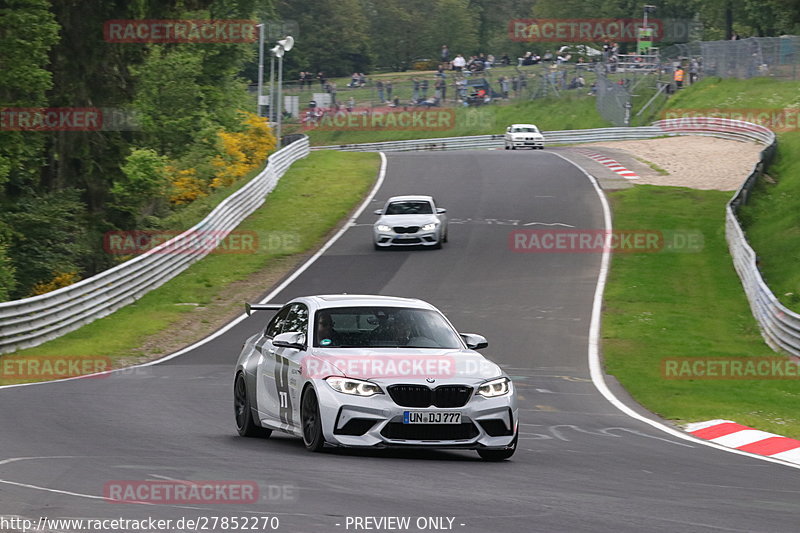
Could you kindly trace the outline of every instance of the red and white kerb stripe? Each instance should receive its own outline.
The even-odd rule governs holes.
[[[783,460],[791,463],[800,464],[800,440],[793,439],[755,429],[727,420],[712,420],[708,421],[690,424],[686,427],[687,431],[695,436],[730,448]]]
[[[577,150],[582,154],[602,164],[619,175],[627,179],[638,179],[641,177],[634,172],[628,169],[615,160],[607,157],[599,153],[583,149]]]

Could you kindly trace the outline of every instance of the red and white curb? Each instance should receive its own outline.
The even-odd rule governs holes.
[[[796,464],[800,464],[800,440],[793,439],[755,429],[727,420],[713,420],[709,421],[688,424],[685,429],[696,437],[711,441],[720,445],[755,454],[782,460]]]
[[[578,152],[602,164],[617,174],[627,179],[638,179],[641,177],[633,171],[628,169],[615,160],[607,157],[599,153],[590,151],[585,149],[577,149]]]

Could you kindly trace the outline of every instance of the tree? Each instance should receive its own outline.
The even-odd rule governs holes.
[[[358,0],[308,0],[301,2],[294,0],[280,0],[277,4],[278,13],[282,18],[296,21],[303,32],[297,36],[295,48],[284,56],[284,67],[288,73],[311,70],[315,72],[324,71],[327,77],[347,75],[355,71],[361,72],[368,71],[373,61],[370,38],[368,31],[369,24],[362,5]]]

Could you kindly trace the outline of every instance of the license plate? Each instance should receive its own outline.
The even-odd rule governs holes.
[[[403,424],[461,424],[461,413],[459,412],[422,411],[404,411]]]

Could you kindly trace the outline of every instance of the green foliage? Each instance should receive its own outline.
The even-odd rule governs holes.
[[[317,72],[322,71],[328,76],[349,74],[355,71],[369,71],[373,61],[370,36],[368,32],[369,22],[364,8],[359,0],[307,0],[300,2],[293,0],[279,0],[278,9],[281,18],[295,20],[303,32],[298,36],[294,49],[284,57],[284,68],[291,72],[310,70]]]
[[[10,233],[6,225],[0,221],[0,301],[8,300],[10,295],[16,286],[15,270],[8,255],[8,241]]]
[[[153,149],[134,149],[128,157],[125,163],[121,168],[123,176],[113,184],[110,193],[112,200],[110,207],[119,211],[125,215],[127,220],[119,226],[125,229],[135,229],[146,216],[155,214],[158,208],[166,205],[165,197],[169,182],[166,172],[167,158],[158,154]]]
[[[0,62],[0,107],[18,107],[27,108],[44,105],[45,91],[52,87],[52,75],[46,68],[49,62],[48,51],[58,40],[58,26],[53,15],[48,9],[50,2],[46,0],[9,0],[0,7],[0,48],[2,55]],[[27,186],[36,176],[44,144],[41,135],[9,131],[0,131],[0,186],[9,181],[16,186]]]
[[[79,190],[67,189],[61,191],[22,198],[10,211],[3,213],[3,221],[12,228],[11,244],[8,250],[17,278],[17,286],[10,294],[13,299],[28,296],[36,283],[50,281],[56,273],[75,271],[80,272],[82,263],[89,257],[91,248],[88,242],[85,220],[85,208],[80,199]]]

